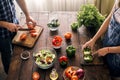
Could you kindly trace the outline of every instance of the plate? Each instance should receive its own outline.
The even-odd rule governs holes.
[[[72,70],[76,71],[81,68],[77,67],[78,66],[71,66],[69,67],[68,67],[64,70],[63,75],[64,80],[70,80],[65,74],[65,73],[68,68],[72,68]],[[80,80],[84,80],[84,78],[82,79],[78,79]]]

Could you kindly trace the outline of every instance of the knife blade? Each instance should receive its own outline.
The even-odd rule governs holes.
[[[24,28],[20,28],[17,30],[22,31],[29,31],[34,29]]]

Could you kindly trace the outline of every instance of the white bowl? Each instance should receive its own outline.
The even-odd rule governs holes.
[[[23,51],[20,56],[21,56],[21,59],[26,60],[30,58],[30,52],[28,51]]]

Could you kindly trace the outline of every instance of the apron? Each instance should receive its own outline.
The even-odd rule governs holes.
[[[115,10],[112,17],[111,16],[111,20],[109,24],[108,29],[103,39],[103,47],[107,47],[110,46],[108,47],[113,46],[120,46],[120,22],[117,21],[118,18],[120,18],[120,8],[119,8]],[[110,75],[114,77],[120,77],[120,53],[111,53],[109,54],[108,54],[104,57],[105,61],[106,62],[108,66],[110,71]]]

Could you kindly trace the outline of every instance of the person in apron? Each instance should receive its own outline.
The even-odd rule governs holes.
[[[91,47],[89,48],[93,49],[93,47],[97,39],[99,38],[104,34],[105,34],[103,38],[103,48],[99,49],[93,53],[93,55],[97,53],[100,56],[105,56],[103,57],[105,61],[108,66],[110,73],[111,77],[114,77],[118,79],[119,80],[120,80],[120,8],[118,6],[119,1],[117,0],[116,1],[111,12],[104,22],[103,23],[98,31],[92,39],[85,43],[82,47],[83,50],[86,47]]]
[[[18,29],[19,28],[17,27],[21,25],[18,25],[18,20],[17,21],[15,6],[13,1],[15,0],[0,0],[0,52],[3,65],[4,69],[4,70],[6,73],[7,75],[8,73],[10,64],[11,58],[13,51],[13,49],[12,40]],[[36,23],[29,14],[26,6],[25,0],[16,0],[19,5],[24,13],[26,18],[26,23],[29,24],[27,23],[32,22],[35,26],[36,24]]]

